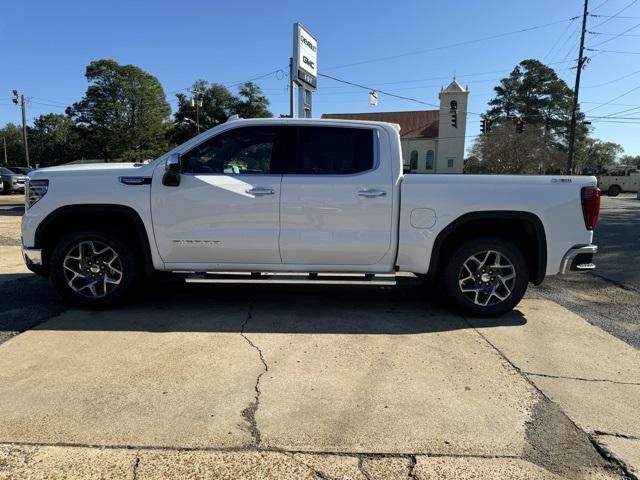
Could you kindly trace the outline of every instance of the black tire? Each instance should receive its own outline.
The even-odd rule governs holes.
[[[109,308],[121,304],[135,289],[142,276],[142,268],[136,248],[123,236],[106,228],[95,227],[77,230],[67,234],[58,241],[52,251],[50,257],[49,271],[52,283],[61,296],[67,301],[82,308],[97,309]],[[98,292],[103,296],[93,296],[91,291],[86,288],[81,288],[82,294],[75,290],[69,284],[71,274],[64,264],[66,256],[75,252],[81,242],[92,242],[99,252],[103,245],[108,247],[117,255],[119,262],[113,265],[118,270],[114,270],[102,260],[109,260],[113,258],[110,251],[103,255],[85,255],[85,258],[93,258],[93,266],[104,269],[96,273],[98,280]],[[70,266],[79,271],[86,277],[80,277],[74,282],[77,288],[85,282],[90,282],[84,278],[95,273]],[[109,282],[104,281],[103,271],[113,275],[114,281],[119,275],[115,272],[120,272],[120,283],[114,286]],[[91,251],[90,245],[85,243],[83,247],[86,253]]]
[[[608,188],[607,195],[613,197],[614,197],[618,196],[621,192],[621,188],[617,185],[614,185]]]
[[[466,242],[456,248],[446,260],[446,264],[443,271],[443,284],[444,290],[453,306],[463,314],[476,317],[497,317],[510,311],[520,302],[526,291],[529,279],[527,264],[523,254],[517,246],[507,240],[497,237],[477,237]],[[496,265],[496,255],[491,253],[487,260],[487,268],[482,268],[479,264],[476,271],[472,272],[463,265],[473,256],[480,254],[480,259],[484,261],[484,254],[489,251],[498,252],[501,257],[498,263],[503,263],[505,267],[491,269],[491,264]],[[516,278],[501,281],[496,273],[502,271],[502,278],[508,278],[512,270]],[[487,282],[483,284],[482,279],[483,272],[486,276]],[[484,303],[488,296],[487,306],[476,303]],[[468,265],[476,265],[473,261],[469,261]],[[468,289],[482,290],[479,293]],[[513,270],[505,264],[511,264]],[[468,291],[463,293],[463,287]],[[498,296],[506,298],[501,300]],[[465,283],[464,277],[468,278]]]

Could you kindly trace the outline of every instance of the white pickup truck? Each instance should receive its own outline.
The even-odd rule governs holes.
[[[600,193],[594,177],[403,174],[399,126],[380,122],[286,119],[234,120],[213,128],[147,164],[114,164],[63,166],[31,171],[26,192],[26,211],[22,219],[23,257],[31,270],[49,277],[63,298],[83,307],[108,307],[125,299],[142,279],[160,271],[186,275],[189,282],[239,281],[389,283],[397,272],[412,272],[442,288],[455,307],[469,315],[496,316],[511,310],[523,296],[529,283],[540,284],[546,275],[594,269],[592,258],[598,247],[592,244],[592,232],[598,221]]]

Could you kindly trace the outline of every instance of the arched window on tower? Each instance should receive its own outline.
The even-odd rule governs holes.
[[[434,167],[434,151],[429,149],[426,153],[426,161],[425,168],[431,171]]]
[[[410,154],[410,167],[411,171],[416,171],[418,168],[418,153],[416,150],[412,150]]]

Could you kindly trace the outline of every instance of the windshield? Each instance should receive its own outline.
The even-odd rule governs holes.
[[[12,167],[7,169],[16,174],[24,175],[28,173],[28,169],[20,167]]]

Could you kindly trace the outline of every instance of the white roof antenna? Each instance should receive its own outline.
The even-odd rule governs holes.
[[[227,121],[228,122],[236,121],[241,119],[241,117],[239,115],[235,114],[231,116],[230,116]]]

